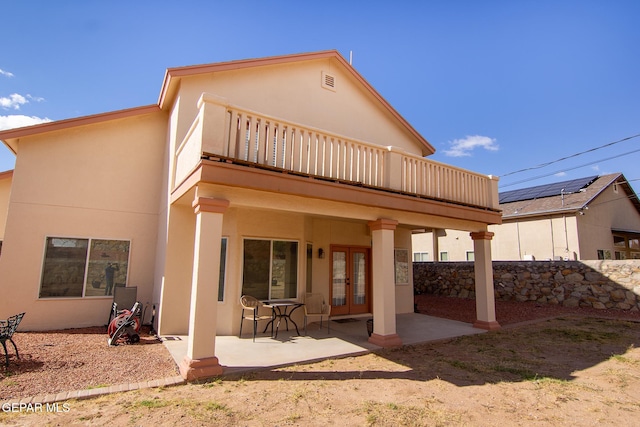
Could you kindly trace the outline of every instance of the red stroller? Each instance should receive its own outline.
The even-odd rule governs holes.
[[[111,346],[115,346],[121,343],[136,343],[140,341],[139,333],[141,324],[140,318],[142,309],[142,305],[140,302],[136,302],[130,310],[124,310],[118,311],[116,316],[111,321],[108,326],[108,333],[109,337],[108,344]]]

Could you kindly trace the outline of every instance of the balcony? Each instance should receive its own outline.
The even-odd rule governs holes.
[[[308,176],[376,189],[488,210],[498,210],[498,178],[479,174],[433,161],[411,154],[392,146],[381,146],[368,143],[228,104],[225,100],[204,93],[198,103],[199,112],[186,135],[176,149],[173,186],[179,185],[198,164],[203,157],[223,159],[232,162],[284,172]]]

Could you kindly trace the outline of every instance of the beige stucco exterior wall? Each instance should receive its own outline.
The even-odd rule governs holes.
[[[543,260],[560,258],[571,260],[578,259],[579,253],[576,219],[572,214],[565,216],[548,216],[540,218],[520,220],[516,223],[505,222],[500,226],[490,226],[490,230],[495,232],[493,246],[499,254],[495,254],[494,260],[527,260],[532,256],[537,260]]]
[[[160,196],[164,140],[166,121],[162,112],[25,138],[20,141],[13,183],[2,256],[0,260],[0,286],[3,290],[3,297],[0,301],[0,318],[24,311],[27,313],[22,324],[22,328],[36,330],[101,325],[107,321],[112,297],[38,299],[46,236],[85,238],[118,239],[131,240],[128,285],[138,287],[138,299],[144,303],[152,301],[156,240],[158,225],[158,200]],[[57,319],[54,326],[50,320]]]
[[[473,241],[468,231],[455,230],[449,229],[438,230],[438,253],[434,253],[433,240],[433,232],[429,231],[422,233],[412,235],[413,244],[412,257],[414,252],[424,252],[428,253],[428,261],[440,261],[440,252],[447,252],[449,260],[463,261],[466,260],[466,253],[474,251]]]
[[[580,240],[580,250],[583,255],[583,259],[597,259],[597,250],[610,250],[612,255],[615,249],[613,245],[612,229],[640,232],[640,215],[622,187],[618,185],[616,194],[613,185],[606,189],[589,205],[589,209],[584,211],[584,215],[578,215],[578,229],[581,236],[590,236]]]
[[[11,171],[5,172],[0,172],[0,241],[4,240],[5,227],[8,210],[9,200],[11,192],[12,177],[13,175]]]
[[[578,256],[578,244],[575,217],[566,217],[566,230],[564,217],[546,217],[548,218],[526,220],[515,222],[505,222],[500,225],[493,225],[488,227],[489,231],[494,233],[491,243],[492,256],[493,260],[520,260],[532,255],[538,260],[551,259],[555,256],[572,259]],[[448,252],[448,261],[467,261],[467,253],[474,251],[473,242],[468,232],[464,231],[447,229],[440,232],[438,238],[439,254],[433,254],[432,245],[432,231],[413,236],[414,245],[413,252],[429,252],[429,261],[440,260],[440,252]]]
[[[417,143],[415,137],[410,135],[362,86],[332,58],[288,64],[276,65],[229,71],[219,72],[210,75],[194,76],[183,78],[179,90],[180,104],[179,121],[176,130],[177,140],[182,140],[197,114],[197,101],[203,93],[210,93],[228,100],[230,104],[292,122],[299,123],[382,146],[396,146],[420,156],[424,147]],[[322,71],[333,74],[336,78],[335,92],[321,87]]]

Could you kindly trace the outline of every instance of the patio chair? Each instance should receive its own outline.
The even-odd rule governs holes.
[[[264,304],[254,297],[247,295],[243,295],[240,300],[242,308],[242,314],[240,328],[239,338],[241,338],[242,332],[242,328],[244,320],[251,320],[253,323],[253,339],[254,343],[257,331],[257,325],[259,321],[273,321],[273,313],[269,315],[260,314],[260,309]],[[273,328],[273,322],[272,323],[272,330]]]
[[[307,293],[305,297],[304,314],[304,324],[305,336],[307,333],[307,324],[309,319],[320,319],[320,328],[322,328],[322,321],[326,318],[328,327],[326,332],[330,333],[330,323],[329,319],[331,308],[331,306],[326,304],[322,293]]]
[[[113,300],[107,324],[107,328],[112,320],[118,316],[122,310],[130,310],[137,301],[137,286],[128,287],[118,284],[114,287]]]
[[[9,340],[13,344],[16,354],[16,358],[19,359],[19,353],[16,345],[12,338],[12,337],[25,314],[24,312],[10,317],[6,320],[0,320],[0,341],[4,349],[5,354],[6,362],[5,366],[9,367],[9,358],[8,351],[6,345],[6,341]]]

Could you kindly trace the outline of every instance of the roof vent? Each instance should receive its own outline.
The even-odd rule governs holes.
[[[336,80],[334,75],[330,74],[327,73],[323,71],[322,74],[322,79],[321,86],[326,89],[333,91],[336,91],[335,86]]]

